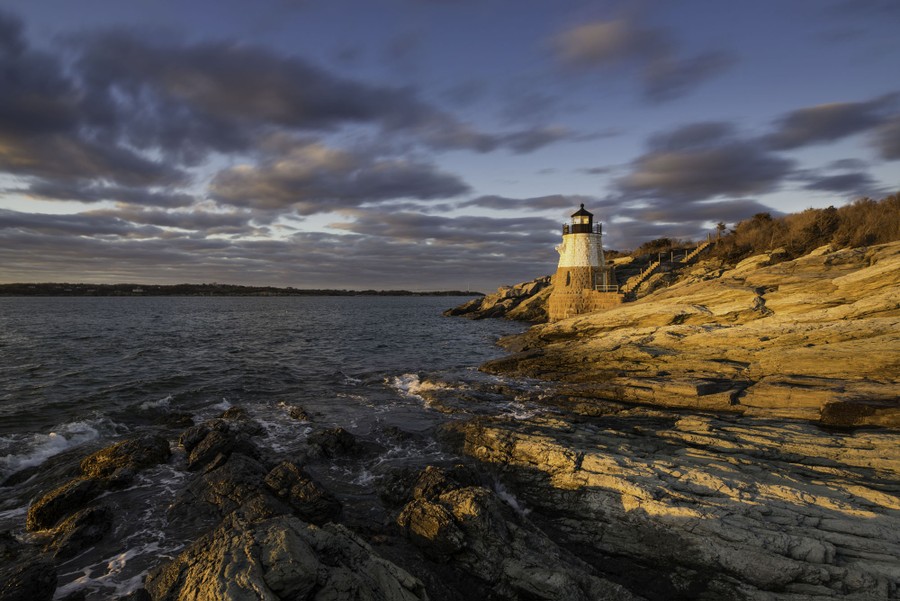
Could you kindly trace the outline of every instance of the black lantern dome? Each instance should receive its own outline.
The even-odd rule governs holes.
[[[571,215],[572,223],[570,230],[571,233],[592,233],[593,227],[593,214],[588,211],[584,208],[584,204],[580,204],[580,209]]]

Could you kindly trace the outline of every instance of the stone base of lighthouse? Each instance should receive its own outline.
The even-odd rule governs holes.
[[[559,267],[552,280],[553,290],[549,299],[548,315],[551,322],[582,314],[596,312],[610,309],[620,305],[623,301],[622,295],[617,292],[600,292],[594,289],[596,284],[603,282],[603,270],[599,267]],[[607,272],[607,285],[615,285],[614,277],[611,270]]]

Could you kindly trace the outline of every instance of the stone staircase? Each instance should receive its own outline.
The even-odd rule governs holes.
[[[652,262],[637,275],[632,277],[620,288],[620,292],[627,297],[632,296],[634,291],[645,281],[650,277],[661,264],[661,261],[657,260]]]
[[[707,240],[700,244],[690,252],[683,256],[669,261],[659,260],[652,261],[637,274],[630,277],[620,289],[620,291],[624,296],[626,301],[636,300],[636,292],[639,287],[655,273],[659,270],[663,263],[668,263],[670,270],[676,270],[688,265],[694,261],[698,255],[710,247],[715,242],[712,240]]]
[[[699,245],[691,252],[684,257],[681,261],[683,264],[687,264],[691,262],[697,255],[709,247],[712,243],[712,241],[708,240]]]

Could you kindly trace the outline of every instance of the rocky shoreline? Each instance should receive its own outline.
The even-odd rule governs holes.
[[[46,467],[56,480],[33,497],[23,531],[0,533],[0,600],[86,599],[109,598],[72,578],[72,562],[99,547],[115,548],[124,523],[142,518],[132,498],[144,477],[162,469],[177,473],[165,499],[165,527],[178,544],[162,549],[118,599],[425,600],[752,600],[899,599],[900,591],[900,435],[897,418],[900,243],[864,249],[823,250],[790,262],[759,256],[728,269],[704,263],[667,288],[615,310],[535,327],[505,343],[514,353],[482,367],[514,378],[456,386],[432,381],[418,391],[429,410],[447,414],[441,425],[416,433],[392,429],[358,436],[293,406],[300,445],[288,453],[266,444],[265,428],[240,407],[195,425],[182,415],[177,440],[143,435]],[[385,441],[408,446],[437,442],[446,453],[423,467],[393,467],[382,460],[390,453]],[[523,411],[500,416],[479,407],[493,398],[512,399]],[[367,472],[366,488],[349,489],[342,480],[347,469]],[[508,292],[518,306],[549,291],[538,283],[526,294]],[[2,486],[16,486],[34,474],[13,474]]]

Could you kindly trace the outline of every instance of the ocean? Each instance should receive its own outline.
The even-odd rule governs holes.
[[[9,530],[23,538],[26,511],[32,499],[73,477],[80,457],[118,440],[152,432],[176,442],[188,419],[198,423],[236,405],[243,408],[266,429],[257,444],[287,458],[302,445],[311,428],[341,426],[362,439],[383,444],[384,451],[375,461],[343,465],[336,461],[330,474],[316,474],[362,505],[373,492],[373,483],[388,468],[451,460],[429,434],[446,420],[482,413],[526,416],[539,409],[527,399],[536,384],[506,382],[477,371],[477,365],[504,353],[494,342],[501,336],[523,331],[524,325],[500,320],[473,321],[442,317],[441,310],[465,301],[461,297],[188,297],[0,298],[0,483],[11,482],[0,488],[0,531]],[[88,590],[88,598],[103,598],[132,591],[160,556],[172,556],[188,542],[167,523],[166,510],[187,474],[176,457],[171,463],[141,472],[122,507],[129,519],[117,518],[113,536],[61,565],[58,598],[74,590]],[[313,416],[309,423],[292,418],[289,413],[297,405]],[[428,390],[446,391],[441,407],[433,406]],[[532,387],[523,397],[508,392],[518,386]],[[384,433],[398,430],[415,436],[386,438]]]

